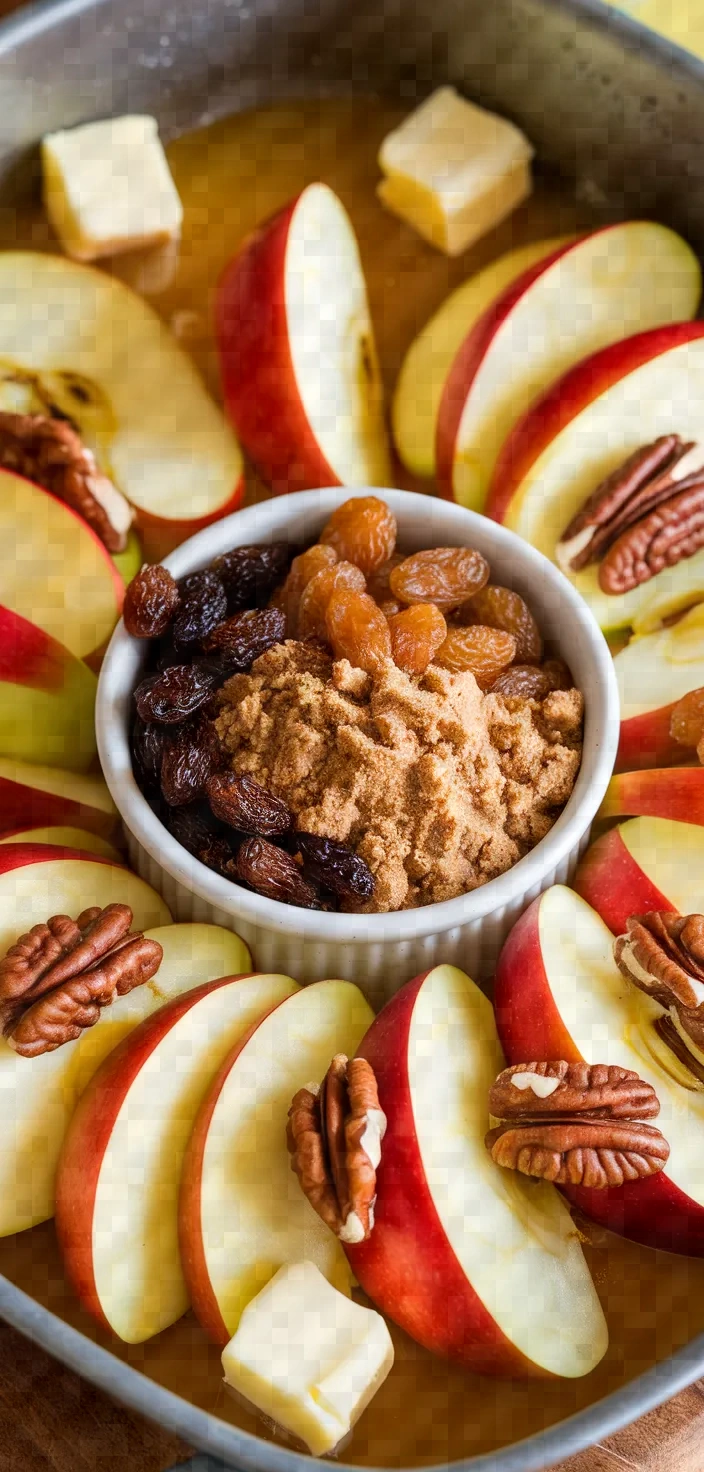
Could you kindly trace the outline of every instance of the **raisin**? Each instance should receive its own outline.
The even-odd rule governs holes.
[[[331,546],[322,546],[318,542],[294,559],[285,582],[274,593],[270,601],[271,606],[282,611],[286,620],[286,633],[289,638],[297,638],[298,628],[299,606],[304,589],[316,574],[325,569],[333,566],[338,560],[337,554]]]
[[[212,564],[212,571],[216,573],[225,588],[228,614],[232,614],[248,608],[263,606],[286,572],[291,556],[291,549],[286,542],[277,542],[270,544],[254,545],[235,548],[216,558]]]
[[[230,673],[247,671],[256,659],[274,645],[282,641],[285,636],[285,617],[281,610],[273,608],[258,610],[251,610],[236,614],[222,623],[209,635],[205,646],[207,650],[222,654],[223,664],[227,666]]]
[[[396,519],[387,504],[375,495],[356,498],[350,498],[335,510],[320,535],[320,542],[333,547],[339,559],[352,562],[360,568],[366,577],[382,566],[391,556],[395,548],[397,532]]]
[[[516,638],[516,660],[521,664],[538,664],[542,657],[542,638],[536,621],[530,609],[521,596],[512,590],[498,585],[489,584],[459,609],[459,623],[466,625],[485,625],[511,633]]]
[[[447,626],[443,614],[435,604],[417,604],[391,617],[389,621],[392,655],[396,665],[410,675],[421,675],[431,662],[447,635]]]
[[[180,608],[171,628],[176,649],[184,652],[197,649],[208,635],[227,615],[227,599],[224,587],[219,577],[209,568],[186,577],[179,582]]]
[[[270,899],[311,909],[319,907],[318,897],[314,888],[307,880],[291,855],[262,838],[252,837],[246,840],[239,849],[235,862],[236,876],[257,892]]]
[[[155,661],[156,669],[161,672],[177,664],[183,664],[183,655],[176,651],[171,634],[167,634],[156,647],[156,657]]]
[[[696,748],[704,735],[704,688],[698,688],[689,692],[673,705],[670,720],[670,733],[673,739],[685,747],[692,749]]]
[[[126,590],[123,608],[123,618],[127,632],[134,637],[143,638],[159,637],[165,633],[179,606],[180,598],[178,586],[169,571],[160,565],[150,565],[141,569],[132,580]]]
[[[166,825],[174,838],[190,853],[208,867],[226,877],[235,879],[235,849],[228,837],[219,832],[209,811],[201,802],[188,807],[179,807],[168,810],[165,816]]]
[[[541,667],[551,681],[551,690],[568,690],[574,688],[574,682],[571,672],[563,659],[559,658],[546,659]]]
[[[364,592],[366,585],[364,575],[354,564],[342,560],[331,567],[318,572],[305,587],[299,604],[298,631],[299,638],[317,638],[325,640],[327,636],[326,623],[326,613],[328,604],[333,592],[343,588]]]
[[[405,604],[433,602],[443,609],[459,606],[479,591],[487,583],[490,569],[484,557],[475,549],[444,547],[418,552],[407,558],[391,572],[389,581],[392,594]]]
[[[435,663],[452,672],[472,671],[481,689],[488,690],[505,667],[510,665],[515,657],[516,643],[514,636],[507,632],[480,625],[466,628],[452,626],[436,655]]]
[[[146,722],[154,721],[163,724],[177,724],[187,719],[209,699],[217,683],[216,677],[208,662],[203,661],[202,665],[176,665],[159,674],[149,676],[136,688],[135,697],[138,715]]]
[[[208,779],[216,772],[221,760],[221,755],[214,727],[210,721],[197,717],[168,736],[161,765],[160,777],[162,794],[168,806],[175,807],[190,803],[204,796]]]
[[[211,776],[207,784],[207,797],[214,815],[223,822],[239,831],[253,836],[274,837],[281,836],[289,831],[292,823],[292,814],[284,801],[270,793],[248,774],[238,775],[223,772]]]
[[[514,664],[499,675],[491,687],[491,693],[508,698],[516,698],[542,700],[553,688],[549,676],[544,669],[534,664]]]
[[[385,662],[391,659],[391,638],[387,620],[368,594],[347,590],[337,590],[332,596],[328,604],[326,616],[327,633],[335,659],[347,659],[351,665],[372,674],[381,670]]]
[[[304,863],[304,869],[312,879],[344,901],[365,903],[372,898],[375,886],[374,878],[365,861],[357,856],[347,846],[323,836],[306,833],[296,833],[295,841]]]
[[[390,586],[390,576],[393,570],[406,560],[404,553],[396,551],[368,578],[366,591],[381,606],[390,602],[397,603],[394,612],[400,611],[400,606],[391,593]]]
[[[135,721],[132,739],[132,751],[135,774],[140,787],[148,789],[158,785],[159,781],[166,734],[164,727],[151,723],[146,723],[138,716]]]

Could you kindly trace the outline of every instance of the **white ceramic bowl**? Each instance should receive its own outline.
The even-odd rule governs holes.
[[[98,746],[106,781],[123,820],[131,860],[138,873],[161,893],[176,919],[214,922],[236,930],[251,947],[258,970],[288,973],[303,982],[334,976],[357,981],[376,1006],[407,980],[441,962],[456,963],[471,974],[487,975],[511,926],[529,902],[549,885],[571,879],[612,771],[618,738],[618,698],[612,661],[606,643],[590,613],[564,576],[538,552],[499,525],[446,501],[395,490],[379,491],[397,516],[400,544],[409,551],[439,545],[474,545],[489,559],[493,579],[516,589],[527,599],[546,637],[555,642],[586,698],[584,757],[572,797],[547,837],[509,871],[476,891],[443,903],[403,912],[363,916],[309,911],[277,903],[233,884],[202,865],[169,834],[141,794],[132,774],[129,741],[131,696],[145,658],[145,647],[127,634],[122,623],[116,628],[103,665],[97,701]],[[199,533],[172,553],[165,563],[176,578],[201,568],[220,552],[235,546],[284,539],[300,544],[313,542],[334,508],[351,495],[348,487],[313,491],[278,498],[236,513]]]

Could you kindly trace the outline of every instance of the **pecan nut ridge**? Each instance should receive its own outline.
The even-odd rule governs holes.
[[[297,1091],[288,1112],[287,1141],[292,1167],[308,1200],[318,1215],[343,1243],[351,1245],[368,1239],[373,1229],[376,1194],[376,1173],[381,1157],[381,1144],[386,1128],[386,1118],[379,1105],[377,1085],[371,1065],[361,1057],[350,1060],[342,1053],[333,1059],[321,1086],[309,1085]]]
[[[657,1028],[664,1040],[700,1081],[704,1081],[704,1069],[696,1054],[704,1051],[704,915],[696,914],[684,916],[666,911],[653,911],[644,915],[629,917],[626,932],[614,941],[614,958],[622,974],[661,1005],[671,1015],[658,1020]],[[687,1048],[688,1040],[698,1052],[693,1055]]]
[[[42,486],[77,512],[92,528],[110,552],[124,551],[134,513],[127,500],[108,477],[100,472],[92,453],[83,443],[73,427],[63,420],[39,414],[17,414],[0,410],[0,467],[14,471]]]
[[[484,1143],[496,1164],[561,1185],[581,1185],[596,1189],[615,1187],[662,1171],[669,1156],[669,1146],[659,1129],[642,1121],[657,1116],[660,1106],[654,1088],[632,1071],[615,1065],[576,1063],[557,1060],[520,1064],[504,1070],[493,1083],[489,1096],[489,1111],[498,1123],[487,1133]]]
[[[164,954],[160,943],[130,931],[133,913],[127,905],[113,904],[102,909],[94,906],[82,912],[74,923],[68,916],[54,916],[19,939],[0,962],[0,1029],[10,1047],[23,1056],[32,1057],[50,1051],[78,1037],[83,1030],[94,1025],[103,1007],[155,976]]]

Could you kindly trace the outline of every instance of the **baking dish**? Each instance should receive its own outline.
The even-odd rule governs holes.
[[[122,624],[115,631],[100,673],[96,718],[101,766],[125,828],[131,863],[163,896],[176,919],[210,921],[233,928],[248,942],[260,970],[281,972],[312,981],[336,975],[359,983],[377,1008],[406,980],[440,962],[458,964],[472,975],[488,975],[509,929],[533,897],[553,883],[569,881],[588,838],[591,824],[611,775],[618,738],[618,699],[613,664],[605,640],[579,596],[556,568],[508,530],[449,502],[391,489],[382,493],[397,518],[400,545],[413,551],[429,545],[475,545],[489,561],[494,579],[514,587],[528,601],[546,638],[554,642],[584,694],[586,709],[583,759],[577,782],[568,804],[547,836],[508,872],[470,894],[443,903],[397,913],[359,916],[303,910],[273,901],[234,885],[195,860],[166,830],[140,792],[132,775],[129,736],[133,692],[144,657],[144,646],[127,635]],[[165,562],[176,577],[198,570],[231,546],[287,539],[297,546],[313,542],[334,508],[348,498],[350,490],[339,488],[276,498],[228,517],[182,544]]]
[[[30,7],[0,27],[0,208],[12,207],[36,182],[36,140],[48,129],[131,108],[155,112],[167,138],[222,114],[269,98],[334,89],[385,89],[409,105],[440,81],[453,81],[472,97],[513,117],[530,133],[544,162],[565,172],[597,217],[649,212],[684,231],[695,246],[704,246],[704,66],[595,0],[424,0],[320,0],[314,15],[301,0],[62,0]],[[232,1465],[264,1472],[304,1472],[310,1461],[246,1434],[173,1394],[83,1335],[3,1277],[0,1281],[0,1313],[68,1365],[119,1398]],[[454,1463],[465,1472],[527,1472],[553,1464],[608,1435],[675,1393],[704,1371],[704,1334],[580,1414],[500,1451]]]

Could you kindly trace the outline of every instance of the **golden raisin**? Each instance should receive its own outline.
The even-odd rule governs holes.
[[[327,634],[335,659],[346,659],[354,666],[372,674],[380,670],[385,662],[391,659],[391,637],[387,620],[368,594],[346,589],[334,591],[328,603],[326,615]]]
[[[476,549],[446,547],[425,550],[408,557],[391,572],[389,581],[392,594],[404,603],[411,604],[432,602],[445,609],[459,606],[479,591],[489,581],[489,564]]]
[[[689,692],[674,705],[670,719],[670,735],[683,746],[692,749],[698,746],[704,734],[704,688],[698,688]]]
[[[324,640],[327,636],[325,616],[328,604],[333,592],[339,589],[346,588],[361,592],[365,591],[365,578],[360,569],[350,562],[342,561],[317,573],[304,588],[300,601],[298,616],[298,635],[301,639],[316,637]]]
[[[557,657],[543,661],[542,669],[550,680],[552,690],[568,690],[574,688],[574,682],[571,672],[563,659]]]
[[[502,671],[514,660],[517,642],[512,634],[485,626],[476,625],[469,627],[453,627],[449,629],[446,638],[436,654],[435,663],[453,672],[471,670],[482,689],[488,690]]]
[[[443,613],[433,604],[417,604],[391,617],[389,621],[392,655],[396,665],[410,675],[421,675],[431,662],[446,637],[447,627]]]
[[[516,660],[522,664],[538,664],[542,657],[542,639],[536,620],[523,598],[512,589],[489,583],[459,609],[459,623],[466,625],[481,624],[512,633],[516,640]]]
[[[549,676],[544,669],[535,664],[514,664],[499,675],[491,688],[491,692],[508,698],[543,699],[553,688]]]
[[[397,602],[391,593],[389,580],[392,571],[404,561],[405,557],[403,553],[396,551],[377,569],[372,573],[367,582],[367,592],[380,605],[387,602]]]
[[[385,502],[373,495],[348,500],[335,510],[320,535],[320,542],[333,547],[339,559],[355,563],[367,577],[386,562],[391,556],[395,548],[397,529],[395,517]]]
[[[287,577],[281,587],[275,591],[270,600],[270,606],[279,608],[284,612],[286,619],[286,633],[288,638],[296,638],[298,631],[298,622],[300,602],[303,591],[316,574],[335,565],[338,559],[335,550],[330,546],[324,546],[319,543],[312,546],[293,560]]]

